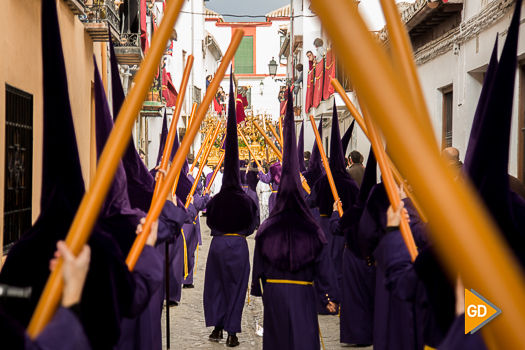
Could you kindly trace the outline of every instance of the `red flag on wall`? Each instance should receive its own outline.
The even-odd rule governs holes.
[[[305,111],[307,114],[312,106],[314,87],[314,71],[313,69],[308,72],[307,79],[306,84],[307,82],[307,87],[305,101]]]
[[[323,95],[323,84],[324,78],[323,71],[323,67],[322,63],[316,65],[315,72],[315,78],[314,91],[312,105],[314,108],[318,107],[322,99]]]
[[[163,73],[162,78],[162,95],[166,101],[166,106],[169,107],[173,107],[175,106],[178,94],[174,85],[173,85],[170,73],[167,73],[165,69],[162,70]]]
[[[329,50],[326,55],[326,60],[325,77],[324,81],[323,100],[328,99],[335,91],[335,90],[331,83],[331,79],[335,78],[335,55],[333,50]]]

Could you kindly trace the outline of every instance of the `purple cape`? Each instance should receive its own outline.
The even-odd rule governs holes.
[[[256,239],[263,258],[272,266],[284,271],[296,271],[304,268],[313,262],[327,240],[312,214],[305,201],[299,175],[299,164],[297,156],[293,106],[289,104],[284,122],[284,149],[281,179],[275,205],[268,218],[261,225],[257,232]],[[291,95],[289,91],[289,98],[291,101]]]

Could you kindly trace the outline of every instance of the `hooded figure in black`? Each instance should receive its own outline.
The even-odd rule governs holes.
[[[305,201],[299,175],[299,160],[297,156],[293,106],[289,103],[284,123],[284,149],[281,185],[277,194],[276,204],[268,219],[264,221],[257,232],[252,279],[252,295],[263,297],[265,325],[263,343],[263,349],[291,349],[312,350],[320,348],[316,302],[316,293],[324,307],[334,311],[336,307],[332,300],[336,287],[328,272],[332,267],[324,234],[311,213]],[[316,289],[312,288],[315,281]]]
[[[252,234],[257,223],[256,206],[252,199],[243,191],[240,180],[237,129],[235,109],[235,99],[233,91],[233,83],[230,79],[230,96],[225,147],[224,171],[223,180],[220,192],[209,201],[207,208],[207,224],[211,230],[212,239],[207,260],[203,299],[206,327],[216,327],[210,336],[210,340],[219,341],[223,336],[223,330],[228,331],[227,346],[235,346],[239,344],[236,334],[241,332],[242,313],[248,284],[250,267],[248,246],[245,237]]]
[[[43,123],[44,128],[42,185],[40,214],[34,225],[12,248],[0,275],[0,283],[22,287],[31,286],[33,290],[30,301],[11,301],[5,305],[5,311],[27,328],[29,322],[49,275],[49,261],[56,249],[56,241],[65,239],[85,191],[82,175],[69,99],[67,81],[55,3],[50,0],[45,0],[42,5],[42,28],[44,112]],[[114,236],[95,225],[88,243],[91,248],[91,263],[81,302],[81,319],[92,349],[112,349],[119,339],[121,318],[128,313],[131,305],[135,286],[121,250]]]

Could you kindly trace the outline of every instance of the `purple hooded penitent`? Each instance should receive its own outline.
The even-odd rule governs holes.
[[[213,230],[228,233],[234,233],[249,227],[252,223],[257,209],[255,204],[252,199],[248,197],[241,187],[239,169],[239,159],[237,129],[235,109],[235,99],[233,91],[233,82],[231,77],[230,82],[230,95],[227,126],[227,133],[225,145],[224,171],[222,184],[220,192],[211,199],[207,206],[207,224]]]
[[[524,236],[525,228],[525,201],[510,189],[508,174],[509,150],[514,90],[517,61],[517,50],[520,21],[521,0],[518,0],[499,62],[495,72],[489,75],[493,78],[484,84],[479,104],[475,114],[473,125],[465,159],[464,170],[471,180],[505,237],[508,243],[522,263],[525,264],[525,240]]]
[[[145,212],[148,212],[151,204],[155,185],[154,177],[152,176],[137,152],[133,144],[133,140],[130,140],[122,159],[127,178],[127,184],[129,200],[132,208],[138,208]],[[109,39],[110,47],[111,81],[112,91],[113,117],[115,121],[122,105],[125,99],[124,93],[118,72],[119,70],[114,49],[111,38]]]
[[[355,181],[351,179],[346,170],[339,128],[337,108],[334,101],[333,112],[332,127],[331,132],[330,157],[329,164],[337,191],[343,205],[343,210],[345,210],[355,203],[358,192],[358,187]],[[317,194],[317,205],[322,215],[324,214],[332,215],[334,199],[327,176],[325,175],[318,180],[314,186]]]
[[[342,141],[341,139],[342,145],[343,155],[345,155],[347,150],[347,148],[352,136],[355,123],[355,118],[351,123],[348,129],[343,136]]]
[[[305,172],[306,168],[304,162],[304,121],[301,122],[301,127],[297,143],[297,153],[299,164],[299,169],[301,173]]]
[[[323,232],[312,215],[305,201],[299,174],[299,167],[297,155],[293,107],[290,103],[287,108],[287,112],[284,123],[284,148],[281,180],[275,205],[269,217],[261,225],[256,234],[257,243],[260,247],[263,258],[271,265],[283,271],[296,271],[304,268],[313,262],[326,242]]]
[[[139,209],[132,209],[130,206],[127,189],[127,183],[125,169],[120,161],[115,176],[107,195],[103,206],[101,210],[98,222],[104,230],[112,234],[119,245],[123,254],[127,255],[136,237],[136,228],[142,218],[147,214]],[[94,78],[95,102],[96,138],[97,160],[99,159],[105,146],[113,127],[113,122],[107,101],[103,84],[94,58],[95,74]]]
[[[155,166],[159,166],[162,160],[163,154],[165,148],[165,144],[168,136],[167,117],[166,111],[165,110],[162,123],[161,132],[160,138],[159,149]],[[154,176],[153,171],[154,170],[150,170],[150,173],[151,171],[153,176]]]
[[[323,166],[321,157],[317,142],[314,141],[308,166],[308,170],[302,173],[306,180],[310,188],[312,188],[317,180],[326,174],[325,170]],[[318,128],[319,136],[320,134],[322,138],[322,129],[323,119],[321,115],[321,117]]]
[[[68,92],[68,87],[55,0],[43,0],[42,5],[43,106],[43,159],[41,203],[41,212],[35,224],[12,248],[0,275],[0,283],[17,286],[32,286],[32,295],[30,301],[13,299],[4,305],[5,312],[25,326],[28,324],[50,273],[49,262],[56,250],[56,241],[65,239],[84,193],[84,187]],[[124,261],[124,257],[113,237],[96,225],[88,242],[91,248],[91,262],[82,296],[81,305],[82,312],[81,321],[93,349],[112,349],[119,339],[121,318],[128,312],[134,290],[132,277]]]

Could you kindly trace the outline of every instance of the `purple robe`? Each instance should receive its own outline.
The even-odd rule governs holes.
[[[465,334],[465,328],[464,330],[465,320],[465,315],[461,314],[455,319],[446,336],[443,342],[439,345],[438,350],[487,350],[487,348],[479,331],[472,334]]]
[[[169,301],[181,302],[181,291],[184,269],[184,240],[182,235],[179,235],[174,241],[170,242],[169,249],[170,270],[169,275],[170,278],[169,283],[170,292]],[[194,231],[193,221],[197,213],[194,206],[191,203],[188,209],[186,221],[182,227],[182,230],[186,239],[186,246],[188,243],[188,238],[193,234],[189,231]],[[165,258],[165,246],[160,247],[164,254],[163,255]],[[189,236],[185,236],[187,232]]]
[[[136,287],[131,308],[131,315],[123,319],[121,326],[121,335],[116,349],[121,350],[129,350],[150,349],[153,343],[152,330],[151,326],[153,322],[150,318],[150,313],[148,308],[153,295],[160,285],[164,276],[162,275],[163,263],[161,256],[155,248],[146,245],[140,256],[133,272],[133,276]]]
[[[87,350],[91,349],[90,345],[81,323],[77,316],[70,309],[59,307],[53,318],[38,337],[33,342],[27,334],[25,337],[25,350],[47,350],[51,349],[56,350],[68,350],[72,349],[79,350]]]
[[[272,194],[270,195],[268,204],[269,208],[269,212],[270,214],[272,210],[275,205],[279,184],[274,181],[273,180],[271,173],[265,174],[263,172],[259,172],[258,177],[259,175],[259,180],[264,183],[269,184],[272,188]]]
[[[319,327],[316,306],[316,298],[320,300],[324,308],[330,301],[326,295],[333,295],[337,288],[329,277],[332,267],[326,244],[317,256],[314,263],[303,269],[293,272],[280,270],[267,263],[262,256],[257,242],[254,257],[254,263],[252,279],[252,295],[263,297],[264,309],[264,324],[263,349],[280,350],[278,349],[316,350],[320,349],[319,334]],[[316,286],[279,283],[266,283],[266,279],[275,279],[314,282]],[[260,288],[260,279],[262,280],[264,291]]]
[[[183,278],[183,284],[193,284],[193,280],[195,263],[195,255],[198,245],[202,245],[200,226],[200,221],[199,217],[198,212],[206,208],[206,205],[210,199],[209,194],[202,196],[199,193],[194,196],[194,204],[192,204],[196,210],[197,214],[192,224],[187,224],[193,226],[192,228],[185,226],[184,230],[186,241],[187,248],[188,270],[188,274],[187,278]]]
[[[211,233],[213,237],[210,247],[206,267],[203,300],[206,327],[218,327],[230,332],[240,333],[241,329],[242,314],[246,296],[249,280],[250,266],[248,245],[244,236],[250,236],[255,229],[256,221],[255,218],[249,228],[236,233],[241,236],[227,236],[223,233],[212,229]]]

